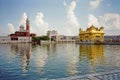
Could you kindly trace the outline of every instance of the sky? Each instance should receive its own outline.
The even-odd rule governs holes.
[[[105,35],[120,35],[120,4],[119,6],[120,0],[0,0],[0,36],[5,36],[9,34],[19,30],[19,26],[21,25],[25,26],[25,21],[27,17],[29,18],[30,22],[30,27],[31,33],[35,33],[38,35],[36,36],[46,35],[47,31],[50,30],[57,30],[60,35],[75,36],[79,34],[79,28],[81,28],[84,30],[92,25],[93,25],[99,28],[102,26],[104,27],[105,31]]]

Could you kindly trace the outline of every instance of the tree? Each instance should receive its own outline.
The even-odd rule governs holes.
[[[47,36],[37,36],[39,37],[34,37],[33,36],[32,41],[38,41],[43,40],[47,41],[51,39]]]

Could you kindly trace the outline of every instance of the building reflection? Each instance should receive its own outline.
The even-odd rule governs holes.
[[[41,74],[39,73],[44,73],[44,69],[43,71],[45,65],[46,65],[47,60],[48,56],[48,54],[47,45],[40,45],[42,46],[38,45],[33,48],[32,49],[32,53],[30,53],[34,55],[32,56],[33,60],[33,65],[34,63],[35,71],[34,69],[35,72]]]
[[[98,67],[96,66],[104,63],[104,45],[80,45],[79,50],[80,54],[79,52],[80,61],[84,62],[84,60],[87,60],[88,66],[89,64],[90,69],[95,69],[95,67]]]
[[[16,56],[20,58],[20,64],[23,72],[24,72],[28,71],[29,67],[30,57],[30,46],[32,46],[28,43],[24,43],[26,44],[11,44],[11,53],[15,53],[13,54],[18,55],[20,56]]]
[[[55,43],[51,44],[48,44],[47,47],[47,51],[49,51],[51,53],[56,53],[57,48],[57,44]]]
[[[67,70],[69,74],[74,75],[78,73],[77,67],[78,57],[77,55],[72,55],[74,56],[71,56],[70,60],[68,62],[67,66]]]
[[[67,67],[67,71],[70,75],[74,75],[78,73],[77,64],[79,61],[79,56],[78,58],[79,54],[78,52],[77,54],[77,50],[76,52],[77,48],[74,48],[70,46],[75,46],[75,44],[66,44],[66,49],[65,47],[66,51],[66,57],[68,57],[67,60],[68,58]]]

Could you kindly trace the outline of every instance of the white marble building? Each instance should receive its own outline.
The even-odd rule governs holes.
[[[52,31],[48,31],[47,34],[47,35],[50,39],[50,41],[61,42],[75,42],[76,38],[76,36],[69,36],[59,35],[57,31],[53,30]]]
[[[31,37],[15,37],[13,38],[9,36],[0,36],[0,43],[25,43],[23,42],[27,43],[25,42],[31,42]]]

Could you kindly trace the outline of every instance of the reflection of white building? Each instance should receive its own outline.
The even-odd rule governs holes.
[[[66,54],[65,55],[67,58],[67,62],[66,66],[67,68],[67,72],[72,75],[74,75],[78,73],[77,63],[79,62],[79,53],[76,53],[76,51],[77,49],[70,46],[75,46],[75,43],[74,45],[72,44],[68,44],[64,47],[67,47],[65,48],[66,50]]]
[[[78,73],[77,66],[77,62],[79,61],[78,56],[80,55],[76,54],[72,56],[70,56],[70,59],[67,65],[67,70],[69,73],[70,74],[74,75]]]
[[[8,54],[9,61],[10,63],[14,63],[14,60],[16,60],[16,58],[20,60],[17,61],[20,66],[20,67],[23,72],[27,72],[29,68],[30,56],[31,51],[30,53],[31,49],[31,44],[27,43],[23,44],[25,43],[21,44],[0,44],[1,45],[5,46],[5,48]],[[5,51],[5,50],[4,49],[4,51]]]
[[[34,56],[31,57],[34,59],[34,62],[36,69],[35,71],[38,73],[42,73],[42,72],[47,61],[48,56],[47,52],[48,54],[47,49],[47,47],[43,47],[39,48],[41,47],[37,47],[31,52],[34,52]]]
[[[74,42],[76,40],[76,36],[69,36],[59,35],[57,31],[53,30],[52,31],[48,31],[47,34],[47,35],[50,39],[51,41],[62,42]]]

